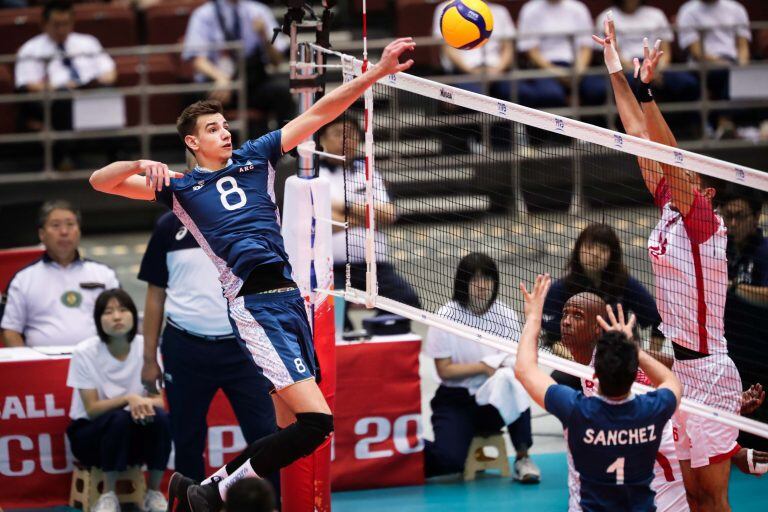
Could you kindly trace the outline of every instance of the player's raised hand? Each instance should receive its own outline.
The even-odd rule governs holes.
[[[166,164],[159,162],[148,160],[139,160],[138,170],[138,174],[145,174],[146,186],[149,188],[161,191],[164,186],[170,186],[170,179],[182,177],[183,174],[170,170]]]
[[[415,49],[415,43],[411,37],[406,37],[397,39],[388,44],[383,51],[381,59],[375,67],[382,76],[388,75],[407,70],[412,66],[414,61],[411,59],[403,63],[398,62],[401,56],[405,51],[411,51]]]
[[[652,49],[649,46],[649,42],[647,38],[644,38],[643,43],[643,56],[644,54],[642,64],[638,58],[633,58],[634,68],[634,77],[639,78],[643,83],[648,84],[654,80],[655,71],[661,57],[665,53],[660,49],[661,45],[661,40],[657,39]]]
[[[615,29],[613,20],[611,16],[606,16],[604,23],[604,38],[593,34],[592,39],[603,48],[604,57],[606,66],[610,74],[623,71],[623,67],[618,52],[618,44],[616,40]]]
[[[757,383],[750,386],[751,387],[742,393],[741,414],[746,415],[751,413],[761,406],[765,399],[766,394],[761,384]]]
[[[551,278],[549,274],[537,275],[532,292],[528,291],[524,283],[519,284],[524,300],[524,311],[526,318],[533,314],[542,314],[544,303],[551,285]]]
[[[621,304],[617,304],[615,315],[611,305],[606,305],[606,307],[608,322],[600,315],[597,316],[598,323],[603,330],[607,332],[612,331],[621,332],[630,340],[632,340],[634,335],[633,331],[636,321],[636,317],[633,313],[627,321],[624,314],[623,308]]]

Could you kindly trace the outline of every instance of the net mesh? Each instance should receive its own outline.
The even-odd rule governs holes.
[[[376,273],[379,295],[439,315],[448,324],[469,326],[508,339],[516,321],[509,313],[492,311],[486,315],[469,315],[450,305],[454,296],[459,262],[470,253],[483,253],[494,259],[500,273],[497,301],[508,306],[521,323],[524,317],[519,282],[532,283],[538,273],[550,273],[556,281],[546,303],[541,352],[569,358],[568,344],[562,343],[561,322],[565,300],[579,292],[593,292],[612,305],[619,302],[637,316],[642,347],[671,362],[675,356],[670,337],[691,342],[680,344],[698,351],[726,352],[721,329],[723,317],[732,361],[723,355],[685,361],[677,367],[689,398],[718,410],[739,414],[742,390],[757,382],[768,382],[768,361],[763,347],[768,339],[767,308],[728,290],[729,283],[757,281],[755,263],[768,267],[768,262],[737,261],[728,246],[730,265],[725,262],[726,236],[723,228],[693,248],[680,234],[706,227],[683,222],[674,210],[661,211],[645,186],[636,157],[621,150],[630,142],[622,133],[612,135],[616,149],[504,119],[506,103],[485,99],[498,111],[495,115],[462,106],[455,88],[440,87],[440,99],[427,97],[423,92],[396,88],[385,82],[374,85],[372,125],[374,168],[372,184],[376,214]],[[365,209],[364,145],[355,124],[364,125],[365,103],[360,101],[346,112],[345,137],[358,158],[348,159],[345,168],[348,260],[351,264],[351,287],[365,291],[365,236],[362,213]],[[716,183],[721,199],[746,198],[762,200],[762,192],[725,181]],[[768,406],[764,405],[751,417],[765,423],[768,418]],[[735,179],[743,178],[744,171],[733,165]],[[555,132],[565,120],[551,119]],[[690,158],[673,155],[677,163]],[[648,169],[657,164],[648,159]]]

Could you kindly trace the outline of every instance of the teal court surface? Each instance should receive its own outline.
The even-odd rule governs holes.
[[[333,512],[485,512],[489,511],[566,512],[568,495],[566,458],[564,453],[551,453],[532,456],[542,470],[542,482],[537,485],[523,485],[491,473],[478,476],[476,481],[465,483],[458,477],[430,482],[424,486],[393,488],[374,490],[339,492],[333,494]],[[756,477],[745,475],[737,470],[731,473],[730,500],[733,512],[768,512],[768,476]]]

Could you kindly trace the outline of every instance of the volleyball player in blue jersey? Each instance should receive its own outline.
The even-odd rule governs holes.
[[[633,316],[627,323],[619,304],[617,320],[611,307],[607,308],[609,322],[598,316],[598,321],[605,332],[597,342],[595,354],[595,373],[599,382],[597,396],[589,397],[566,386],[559,385],[537,366],[537,344],[541,329],[543,304],[551,283],[551,277],[539,275],[531,293],[521,284],[525,302],[526,322],[520,340],[515,368],[517,378],[537,403],[560,419],[564,427],[569,455],[573,461],[579,483],[577,496],[571,501],[587,512],[606,511],[620,511],[640,512],[655,511],[654,494],[650,486],[654,474],[653,470],[664,426],[679,405],[682,386],[669,369],[639,349],[632,339]],[[639,366],[658,390],[642,395],[634,395],[630,390]]]
[[[252,444],[241,454],[199,486],[178,475],[171,480],[171,509],[179,497],[187,496],[193,511],[219,510],[228,487],[239,479],[268,474],[312,452],[327,439],[334,427],[331,412],[315,380],[316,366],[311,332],[303,301],[291,275],[291,269],[280,232],[279,215],[274,200],[274,170],[278,159],[342,113],[374,83],[385,76],[409,69],[414,61],[398,62],[402,53],[416,47],[411,38],[399,38],[384,49],[380,62],[362,75],[334,90],[281,129],[245,143],[234,152],[228,124],[218,102],[204,101],[188,106],[178,119],[177,127],[186,147],[200,164],[187,174],[171,172],[165,164],[153,161],[115,162],[93,173],[89,181],[96,190],[135,199],[160,201],[168,205],[185,225],[217,267],[234,331],[243,348],[274,386],[273,400],[278,423],[283,429]],[[178,505],[184,508],[187,504],[183,498]]]

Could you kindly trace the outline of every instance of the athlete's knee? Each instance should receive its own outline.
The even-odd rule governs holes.
[[[301,431],[303,441],[309,453],[310,453],[319,446],[330,436],[334,429],[333,420],[333,416],[330,414],[311,412],[313,413],[296,413],[296,425]]]

